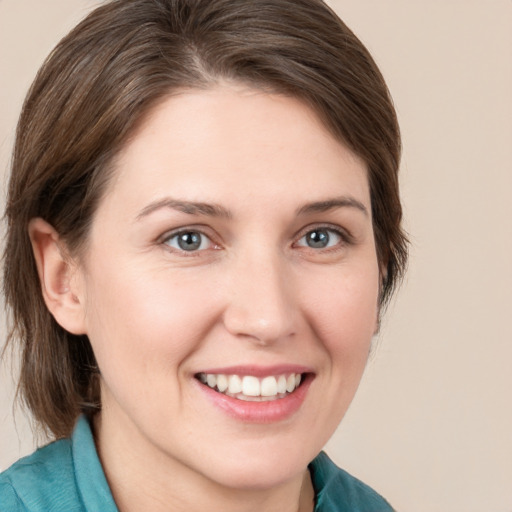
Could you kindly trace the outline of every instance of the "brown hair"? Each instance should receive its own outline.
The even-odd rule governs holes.
[[[160,100],[179,88],[205,88],[221,80],[234,81],[299,98],[313,108],[333,134],[367,162],[375,236],[379,261],[384,269],[381,302],[385,305],[404,270],[407,255],[397,178],[400,155],[400,137],[396,116],[385,82],[366,48],[333,12],[320,0],[115,0],[98,7],[58,44],[41,68],[27,96],[18,125],[6,209],[8,226],[4,262],[4,290],[12,321],[9,343],[18,342],[22,353],[19,391],[37,421],[57,438],[69,435],[80,412],[91,413],[101,407],[94,354],[86,336],[74,336],[60,327],[45,307],[27,229],[30,219],[40,216],[53,226],[72,253],[78,253],[86,241],[90,223],[112,171],[109,165],[143,116]]]

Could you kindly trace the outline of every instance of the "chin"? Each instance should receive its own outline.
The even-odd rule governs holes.
[[[224,487],[249,491],[258,491],[275,488],[285,484],[296,478],[301,477],[307,468],[307,463],[289,465],[285,460],[277,464],[266,461],[256,461],[247,457],[241,464],[239,460],[233,465],[223,465],[220,475],[216,475],[215,480]]]
[[[267,443],[268,439],[263,438],[252,442],[253,446],[231,450],[225,452],[220,456],[212,453],[212,459],[204,466],[207,470],[203,474],[224,487],[245,490],[263,490],[278,487],[296,478],[301,477],[309,464],[320,450],[307,450],[303,443],[294,443],[292,448],[287,442],[282,443],[280,448],[275,446],[273,442]]]

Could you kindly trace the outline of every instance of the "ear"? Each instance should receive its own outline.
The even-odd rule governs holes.
[[[53,227],[41,218],[34,218],[29,223],[28,229],[42,290],[43,297],[49,310],[59,325],[69,332],[77,335],[86,334],[83,283],[79,268],[67,254],[58,234]]]

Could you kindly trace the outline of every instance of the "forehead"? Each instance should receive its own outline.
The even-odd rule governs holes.
[[[175,197],[196,200],[228,201],[234,205],[248,204],[248,198],[265,198],[267,202],[277,201],[284,206],[287,200],[299,200],[307,196],[310,201],[349,192],[359,200],[369,205],[369,194],[366,167],[362,160],[330,134],[313,110],[297,99],[237,86],[220,86],[212,89],[184,91],[164,99],[147,116],[116,159],[114,179],[105,198],[107,203],[116,196],[122,196],[126,206],[157,199],[159,195],[170,194]]]

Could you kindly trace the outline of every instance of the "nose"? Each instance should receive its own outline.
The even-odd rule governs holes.
[[[296,334],[298,318],[298,309],[295,301],[297,296],[293,293],[293,281],[288,274],[285,263],[280,261],[279,257],[260,257],[258,258],[243,258],[232,268],[228,292],[229,296],[223,318],[226,329],[234,336],[245,338],[259,345],[269,345],[288,338]]]

